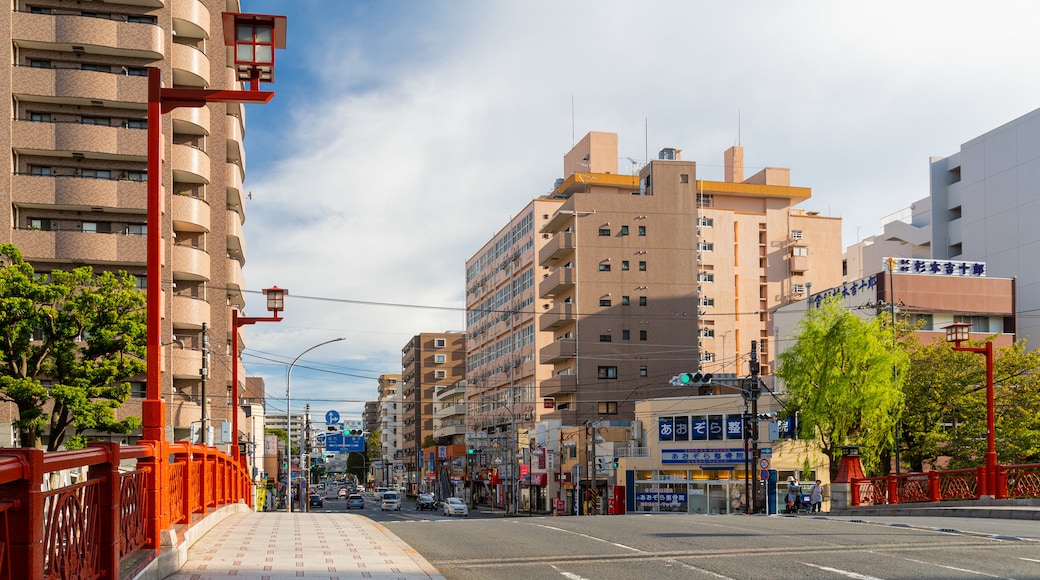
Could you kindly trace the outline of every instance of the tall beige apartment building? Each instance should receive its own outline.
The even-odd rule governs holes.
[[[633,419],[635,401],[661,397],[708,394],[721,391],[719,384],[676,388],[668,381],[679,372],[747,375],[751,341],[758,342],[760,371],[767,373],[772,356],[770,310],[804,296],[808,285],[823,288],[839,285],[842,278],[840,219],[824,217],[794,207],[811,197],[809,188],[790,186],[788,169],[767,168],[746,179],[743,175],[743,151],[737,146],[725,152],[725,179],[721,182],[698,180],[696,163],[682,160],[678,149],[664,149],[635,175],[619,175],[617,134],[592,132],[564,156],[564,178],[548,197],[557,204],[541,213],[538,234],[544,239],[533,268],[536,282],[535,330],[552,334],[538,345],[538,364],[550,366],[549,376],[536,384],[540,418],[567,425]]]
[[[163,176],[146,174],[147,67],[161,67],[165,87],[239,89],[224,46],[221,11],[239,11],[238,0],[121,0],[114,2],[79,0],[13,0],[8,16],[0,24],[2,60],[11,64],[0,77],[4,93],[0,153],[5,173],[0,176],[1,212],[10,227],[1,240],[17,245],[39,273],[88,264],[99,270],[126,270],[137,277],[144,288],[146,268],[146,181],[161,178],[164,198],[162,287],[163,295],[164,395],[167,399],[171,437],[183,438],[189,424],[200,419],[203,381],[199,370],[207,366],[206,395],[208,417],[230,420],[231,367],[238,362],[231,352],[230,311],[246,305],[242,272],[246,254],[243,226],[246,216],[242,183],[245,176],[244,111],[241,105],[212,104],[202,108],[181,108],[163,117]],[[140,398],[123,407],[123,413],[140,416]],[[209,364],[203,365],[203,328],[208,339]],[[143,397],[143,382],[134,393]],[[241,414],[239,426],[249,425]]]
[[[464,378],[466,350],[465,334],[460,332],[443,332],[439,333],[421,333],[413,337],[402,349],[402,370],[399,387],[401,394],[401,448],[399,455],[403,465],[404,481],[410,488],[420,483],[424,469],[428,467],[428,458],[423,456],[423,449],[435,443],[435,428],[434,424],[436,393],[453,385]]]

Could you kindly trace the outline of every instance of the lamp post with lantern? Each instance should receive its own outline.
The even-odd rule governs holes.
[[[142,405],[142,443],[153,445],[155,459],[150,462],[152,470],[147,492],[146,535],[149,543],[156,548],[161,544],[160,531],[170,527],[170,515],[166,498],[168,477],[165,405],[161,395],[162,377],[161,363],[162,303],[162,214],[164,205],[162,184],[163,148],[162,115],[178,108],[201,108],[210,103],[268,103],[274,92],[259,90],[260,82],[273,82],[274,50],[285,46],[285,17],[225,12],[223,16],[225,45],[233,47],[235,74],[238,80],[251,82],[250,90],[222,90],[175,88],[163,88],[160,68],[150,68],[148,73],[147,134],[146,156],[148,177],[147,181],[146,302],[147,317],[146,336],[146,397]]]
[[[237,308],[232,309],[232,394],[231,398],[232,414],[232,455],[236,460],[241,461],[241,455],[239,447],[238,410],[239,406],[239,351],[238,328],[245,325],[249,325],[259,322],[279,322],[283,319],[279,315],[280,311],[284,310],[284,298],[287,291],[276,286],[264,290],[267,308],[273,315],[269,317],[240,317]]]
[[[952,343],[953,350],[985,355],[987,414],[987,451],[985,455],[985,475],[982,482],[982,488],[979,495],[987,495],[1002,499],[1006,495],[998,489],[997,466],[997,454],[995,450],[995,416],[994,393],[994,362],[993,341],[986,341],[984,346],[978,347],[961,346],[962,342],[969,340],[971,324],[965,323],[955,323],[944,327],[947,342]]]

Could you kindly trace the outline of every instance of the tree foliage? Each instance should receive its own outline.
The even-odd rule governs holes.
[[[799,325],[795,344],[780,355],[777,377],[783,381],[789,394],[785,409],[785,416],[797,415],[800,437],[816,439],[822,452],[830,461],[831,476],[836,477],[841,446],[859,445],[865,470],[872,473],[881,472],[881,457],[892,448],[903,400],[899,382],[907,360],[902,350],[895,347],[896,338],[880,319],[865,320],[846,310],[837,296],[822,302],[819,308],[810,310]]]
[[[140,418],[132,417],[118,422],[114,411],[130,398],[130,379],[144,372],[146,345],[145,297],[136,287],[132,277],[123,272],[95,274],[89,266],[67,271],[54,270],[47,276],[38,276],[14,245],[0,243],[0,398],[14,403],[18,409],[18,418],[15,423],[22,447],[35,447],[45,430],[49,432],[48,450],[82,447],[85,443],[83,433],[88,430],[127,433],[141,425]]]
[[[935,466],[940,458],[948,458],[950,468],[975,467],[983,462],[987,444],[987,418],[985,380],[985,357],[974,353],[956,352],[945,340],[928,344],[909,343],[910,363],[905,383],[906,406],[901,432],[905,445],[904,458],[913,471]],[[1037,372],[1040,367],[1040,351],[1026,352],[1023,341],[1010,347],[998,349],[994,352],[995,436],[998,461],[1007,464],[1034,463],[1040,461],[1040,379]]]

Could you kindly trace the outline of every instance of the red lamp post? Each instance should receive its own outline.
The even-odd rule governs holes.
[[[995,450],[995,417],[994,394],[994,365],[993,342],[988,340],[982,347],[973,347],[961,346],[961,343],[969,339],[971,324],[965,323],[955,323],[944,327],[946,334],[946,341],[953,344],[953,350],[985,355],[987,411],[987,451],[985,455],[985,476],[982,482],[982,488],[979,495],[990,495],[1002,500],[1005,495],[998,487],[997,468],[997,454]]]
[[[162,115],[180,107],[200,108],[210,103],[268,103],[274,92],[259,90],[260,80],[273,81],[274,48],[284,48],[285,30],[285,17],[234,13],[224,13],[225,43],[235,49],[235,65],[240,80],[247,72],[251,90],[220,90],[163,88],[160,68],[150,68],[148,77],[147,180],[147,269],[146,292],[147,316],[146,343],[147,386],[142,408],[142,442],[154,446],[156,459],[152,467],[152,476],[148,491],[147,536],[154,547],[160,546],[159,531],[170,526],[166,500],[168,471],[166,464],[165,405],[161,395],[162,269],[162,228],[161,215],[163,211],[162,178]]]
[[[284,309],[284,297],[287,291],[275,286],[263,290],[266,297],[267,308],[273,315],[269,317],[240,317],[237,309],[232,309],[232,394],[231,398],[232,404],[232,454],[235,459],[241,461],[241,456],[239,446],[238,414],[239,400],[239,378],[238,368],[239,364],[238,330],[241,326],[253,324],[259,322],[278,322],[282,320],[278,313]]]

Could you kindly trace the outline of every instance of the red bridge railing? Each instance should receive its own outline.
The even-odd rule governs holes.
[[[211,446],[166,443],[158,455],[151,445],[121,446],[116,443],[95,443],[82,450],[47,453],[39,449],[0,448],[0,580],[58,578],[78,579],[119,578],[121,567],[131,558],[141,568],[159,555],[159,531],[153,527],[179,530],[190,526],[210,510],[230,503],[252,502],[251,479],[245,466]],[[162,518],[148,518],[148,497],[163,498]],[[163,481],[155,480],[156,471],[166,474]],[[154,469],[162,463],[165,469]]]
[[[979,483],[985,480],[985,466],[977,468],[882,476],[882,477],[852,479],[851,484],[851,505],[856,506],[934,502],[980,499],[982,487]],[[1040,463],[997,467],[997,488],[994,494],[995,499],[1031,499],[1040,498]]]

